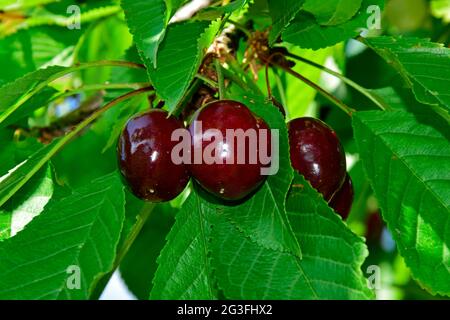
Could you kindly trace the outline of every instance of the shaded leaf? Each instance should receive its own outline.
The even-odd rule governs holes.
[[[77,190],[71,195],[57,202],[53,202],[21,232],[16,236],[0,243],[0,298],[5,299],[87,299],[97,278],[112,268],[114,258],[124,216],[124,204],[123,187],[117,175],[113,174],[99,179],[84,187]],[[72,267],[79,268],[81,279],[81,287],[77,290],[70,289],[70,276],[74,275]]]
[[[442,106],[448,113],[450,110],[450,95],[449,91],[450,85],[450,49],[445,47],[441,44],[433,43],[426,39],[410,38],[380,37],[366,39],[367,44],[379,54],[401,74],[412,88],[416,97],[421,103],[438,106]]]
[[[0,210],[0,220],[2,221],[0,224],[0,240],[14,236],[24,228],[31,220],[42,212],[52,196],[54,188],[51,168],[48,164],[45,168],[41,169],[39,173],[34,176],[25,187],[15,194]]]
[[[450,295],[450,257],[449,253],[450,241],[450,140],[447,123],[442,123],[439,117],[430,117],[430,113],[413,114],[402,111],[383,112],[377,111],[368,111],[355,114],[353,121],[355,136],[366,173],[381,207],[383,216],[398,246],[400,252],[415,278],[431,292]]]
[[[303,178],[297,177],[295,184],[302,187],[295,187],[287,199],[287,208],[292,226],[302,248],[303,258],[287,253],[264,248],[246,237],[231,223],[219,215],[215,215],[211,247],[213,263],[220,288],[228,299],[366,299],[374,297],[368,287],[360,269],[367,254],[367,250],[362,240],[352,233],[341,220],[327,205],[322,196],[315,191]]]
[[[217,292],[213,277],[213,271],[210,264],[209,249],[209,239],[211,231],[211,227],[208,218],[211,208],[209,204],[202,199],[195,193],[192,192],[176,216],[176,221],[167,237],[167,242],[160,255],[157,260],[158,266],[153,282],[153,287],[150,296],[151,299],[213,299],[217,298]]]

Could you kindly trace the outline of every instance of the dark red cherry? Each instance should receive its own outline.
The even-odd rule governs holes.
[[[261,168],[265,167],[259,156],[259,146],[264,147],[263,154],[270,157],[270,135],[269,128],[263,120],[255,116],[245,105],[235,101],[227,100],[220,100],[206,105],[195,114],[189,128],[193,140],[191,172],[196,181],[206,190],[218,197],[227,200],[239,200],[253,192],[264,181],[265,176],[261,174]],[[234,131],[235,135],[227,135],[227,129],[237,130],[242,128],[242,132],[253,132],[256,139],[254,147],[250,147],[249,139],[245,138],[245,144],[239,143],[243,148],[236,148],[239,144],[237,136],[238,132]],[[211,129],[215,129],[222,135],[212,138],[208,138]],[[267,129],[267,139],[260,138],[260,129]],[[215,158],[207,159],[204,155],[211,155]],[[241,159],[238,164],[239,152]],[[209,150],[215,150],[212,152],[204,152]]]
[[[351,208],[353,202],[354,192],[352,181],[349,175],[347,174],[344,182],[341,187],[333,196],[329,203],[330,207],[332,207],[343,219],[347,218],[350,212]]]
[[[311,184],[316,189],[323,194],[324,198],[328,201],[341,186],[346,176],[346,163],[344,151],[335,132],[330,127],[320,120],[307,117],[291,120],[288,125],[290,146],[290,156],[293,168],[303,175]]]
[[[118,156],[120,171],[133,193],[139,198],[153,202],[167,201],[176,197],[185,187],[189,180],[189,174],[188,167],[183,164],[175,164],[171,158],[171,150],[179,141],[171,141],[171,135],[174,130],[183,128],[183,124],[173,117],[169,117],[167,112],[159,109],[155,109],[130,119],[127,123],[120,137],[118,145]]]
[[[368,242],[372,243],[376,243],[377,242],[381,239],[381,235],[384,227],[384,223],[381,217],[381,215],[379,211],[374,211],[376,212],[369,213],[366,220],[366,235],[365,235]]]

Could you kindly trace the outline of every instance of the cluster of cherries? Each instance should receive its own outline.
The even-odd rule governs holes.
[[[260,171],[266,166],[258,158],[256,162],[238,162],[236,153],[225,149],[231,142],[226,140],[226,129],[252,130],[270,129],[264,120],[254,115],[244,104],[229,100],[220,100],[207,104],[195,113],[188,128],[193,140],[196,132],[195,123],[202,123],[201,135],[211,129],[219,130],[224,140],[215,151],[223,161],[208,163],[175,164],[171,157],[172,150],[178,142],[171,139],[173,130],[184,128],[182,122],[160,109],[153,109],[129,120],[120,137],[118,145],[119,166],[122,174],[133,193],[139,198],[153,202],[169,201],[181,193],[192,176],[196,182],[214,196],[227,201],[240,200],[252,194],[263,182],[265,178]],[[323,122],[313,118],[298,118],[288,123],[291,161],[293,167],[307,179],[324,197],[335,210],[345,218],[348,214],[353,200],[353,188],[350,178],[346,172],[346,164],[343,149],[334,131]],[[207,139],[202,139],[200,145],[201,153],[210,143]],[[267,150],[271,150],[271,138],[265,140]],[[191,153],[194,153],[194,141],[192,142]],[[229,157],[234,157],[233,161],[227,161]]]

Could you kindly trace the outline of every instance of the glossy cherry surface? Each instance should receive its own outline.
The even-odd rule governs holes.
[[[139,198],[153,202],[167,201],[176,197],[184,188],[189,180],[189,171],[187,166],[183,164],[175,165],[171,158],[171,150],[179,142],[175,141],[171,141],[171,135],[174,130],[183,128],[182,123],[173,117],[169,117],[167,112],[159,109],[155,109],[146,113],[138,115],[128,121],[119,139],[118,148],[118,157],[120,170],[125,180],[134,194]]]
[[[332,207],[343,219],[347,218],[350,212],[353,201],[354,195],[354,191],[352,181],[349,175],[347,174],[344,182],[341,187],[333,196],[329,203],[330,207]]]
[[[264,121],[256,117],[245,105],[235,101],[227,100],[213,102],[205,106],[196,113],[189,128],[193,141],[193,164],[191,164],[191,174],[202,187],[217,197],[227,200],[235,200],[242,199],[256,189],[266,179],[261,173],[262,164],[258,155],[260,143],[259,138],[260,129],[270,129]],[[245,148],[241,148],[241,154],[245,153],[245,162],[238,163],[238,140],[235,135],[227,137],[227,129],[242,129],[244,133],[249,129],[253,129],[257,138],[256,149],[251,147],[246,139]],[[207,138],[208,129],[217,129],[221,134],[221,140],[217,144],[216,151],[212,153],[219,161],[206,162],[203,156],[201,163],[195,160],[195,154],[203,154],[208,145],[214,140]],[[270,132],[267,131],[267,139],[261,139],[261,146],[264,145],[270,157]],[[250,155],[256,156],[256,160],[252,163],[250,159]]]
[[[290,149],[290,155],[292,166],[308,180],[314,188],[323,194],[324,198],[328,201],[332,196],[341,186],[346,176],[346,164],[344,151],[335,132],[330,127],[320,120],[307,117],[294,119],[288,123]]]

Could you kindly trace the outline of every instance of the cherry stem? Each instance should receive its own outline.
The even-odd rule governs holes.
[[[272,99],[272,94],[270,82],[269,77],[269,63],[266,63],[265,70],[265,78],[267,90],[269,100],[270,99]]]
[[[285,55],[305,63],[326,72],[338,78],[351,87],[365,96],[370,100],[378,107],[383,111],[391,108],[385,104],[378,99],[367,89],[361,86],[350,79],[339,73],[333,70],[300,56],[287,52]]]
[[[350,116],[355,112],[356,112],[356,110],[351,108],[335,96],[328,92],[324,89],[318,85],[314,83],[297,72],[288,67],[281,65],[277,63],[273,62],[272,64],[282,69],[300,80],[317,91],[323,96],[331,102],[338,106],[339,108]]]
[[[146,82],[138,82],[134,83],[114,83],[96,84],[86,85],[70,90],[55,94],[49,102],[53,101],[60,98],[70,96],[76,93],[93,91],[106,90],[111,90],[130,89],[137,90],[146,87],[150,87],[150,84]]]
[[[138,68],[145,69],[144,65],[126,61],[103,60],[99,61],[82,63],[78,63],[72,66],[62,70],[50,76],[44,81],[43,81],[38,84],[31,90],[25,94],[11,106],[4,111],[4,112],[0,114],[0,123],[1,123],[33,96],[43,89],[49,84],[57,79],[62,77],[73,72],[89,68],[104,67],[117,67]]]
[[[255,94],[262,94],[261,90],[260,89],[255,83],[253,79],[248,75],[248,73],[243,70],[240,65],[233,56],[227,53],[223,54],[225,55],[227,64],[232,71],[243,76],[245,79],[247,84]]]
[[[194,94],[199,88],[201,84],[201,80],[198,78],[194,79],[194,80],[189,88],[175,108],[171,113],[173,116],[177,117],[180,115],[184,108],[186,104],[187,104]]]
[[[115,271],[120,265],[124,258],[127,254],[132,245],[135,241],[156,206],[154,203],[145,203],[140,211],[136,217],[136,222],[133,226],[128,235],[119,249],[113,263],[113,267],[110,272],[109,272],[102,277],[97,280],[94,286],[93,295],[96,295],[89,298],[94,299],[98,299],[101,293]]]
[[[211,79],[203,75],[198,73],[195,77],[201,80],[207,84],[214,89],[217,89],[218,87],[218,83],[217,83]]]
[[[133,226],[128,236],[125,240],[118,252],[115,259],[112,270],[115,270],[120,264],[139,234],[152,212],[156,205],[153,203],[145,203],[136,218],[136,222]]]
[[[242,24],[231,19],[227,19],[229,20],[227,22],[233,25],[238,29],[241,30],[249,39],[251,36],[251,32],[243,25]]]
[[[217,74],[218,79],[219,91],[219,99],[222,100],[224,99],[225,91],[224,77],[223,75],[222,68],[220,62],[218,58],[216,58],[215,61],[215,66]]]

